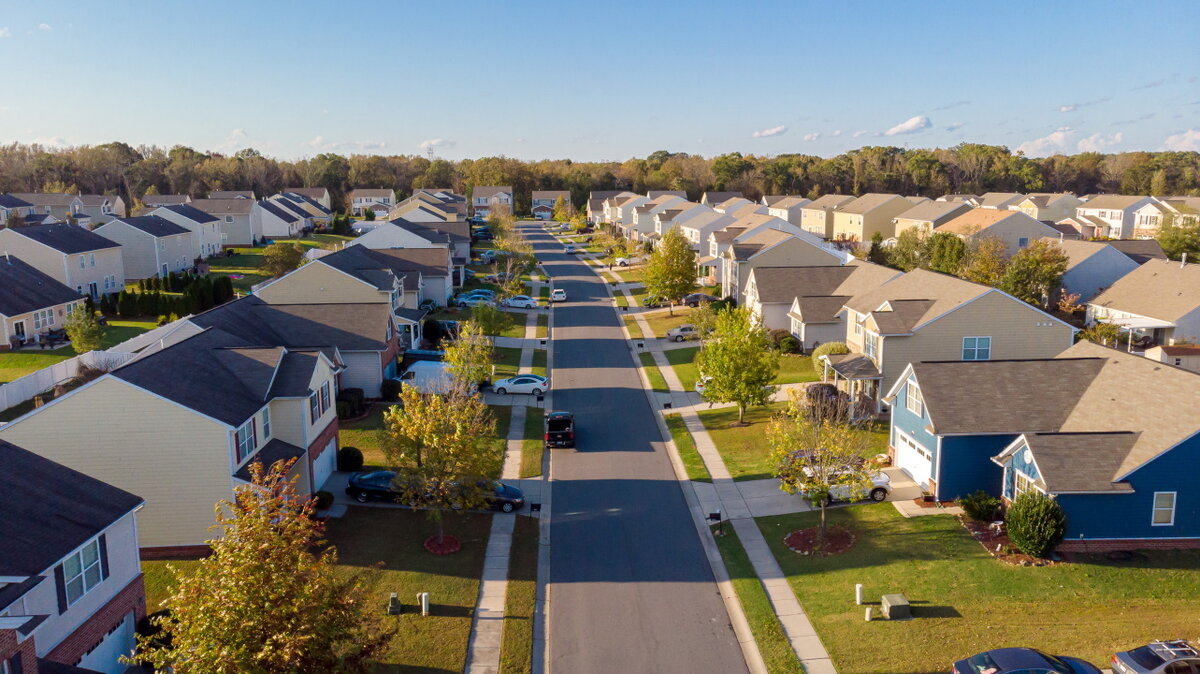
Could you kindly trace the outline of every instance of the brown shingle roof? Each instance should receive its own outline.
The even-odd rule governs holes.
[[[1200,264],[1183,264],[1168,260],[1150,260],[1117,281],[1112,286],[1089,303],[1094,305],[1156,319],[1173,322],[1200,308]]]
[[[1137,432],[1119,432],[1115,433],[1033,433],[1025,435],[1026,445],[1033,454],[1040,478],[1037,482],[1050,493],[1107,491],[1118,492],[1129,492],[1133,490],[1125,483],[1114,483],[1114,478],[1121,464],[1131,451],[1138,437]]]
[[[855,214],[865,214],[888,203],[896,199],[903,199],[904,197],[894,194],[869,193],[860,197],[849,203],[844,204],[837,209],[840,212]]]
[[[1017,211],[977,208],[973,208],[936,227],[938,232],[947,232],[965,236],[978,234],[998,223],[1009,218],[1023,217],[1028,218],[1024,213]]]
[[[511,186],[476,186],[472,188],[472,198],[488,198],[503,193],[512,194],[513,190]]]
[[[801,208],[804,210],[813,210],[836,209],[843,205],[851,202],[856,199],[852,196],[833,194],[828,194],[822,196]]]
[[[972,209],[969,204],[962,202],[948,202],[926,201],[896,216],[897,219],[903,219],[930,222],[933,226],[937,226]]]
[[[855,296],[846,306],[859,313],[866,314],[874,312],[879,316],[888,312],[877,311],[883,304],[889,303],[893,311],[908,324],[905,333],[917,328],[925,323],[993,290],[986,286],[973,283],[951,276],[921,269],[915,269],[891,280],[878,288]],[[919,315],[915,315],[917,305],[904,300],[925,300],[924,309]],[[893,328],[897,327],[894,317],[883,317],[883,321]]]

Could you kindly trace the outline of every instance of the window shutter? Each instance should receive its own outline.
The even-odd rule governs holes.
[[[99,538],[99,550],[101,574],[101,579],[103,580],[108,578],[109,574],[109,563],[107,547],[106,534],[101,534]]]
[[[64,613],[67,609],[67,602],[64,570],[63,565],[59,564],[54,568],[55,586],[56,590],[59,614]]]

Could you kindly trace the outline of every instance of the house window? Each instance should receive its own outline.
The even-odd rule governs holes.
[[[924,410],[923,401],[919,387],[915,380],[910,379],[907,384],[906,389],[905,404],[908,411],[919,416],[924,416]]]
[[[85,269],[86,267],[86,260],[85,256],[81,255],[80,255],[79,259],[79,263],[80,269]]]
[[[253,452],[256,446],[255,429],[255,424],[253,419],[252,419],[236,430],[236,434],[238,461],[239,464],[245,461]]]
[[[1153,526],[1169,526],[1173,525],[1175,512],[1176,500],[1176,492],[1155,492],[1153,496],[1152,523]]]
[[[991,337],[963,337],[962,359],[966,361],[975,361],[990,360],[991,341]]]
[[[865,320],[865,316],[861,314],[855,313],[854,316],[854,335],[861,335],[863,331],[863,324]]]
[[[1020,237],[1018,240],[1018,247],[1023,248],[1027,247],[1029,243],[1029,239],[1026,237]]]
[[[264,440],[271,438],[270,413],[269,408],[263,408],[262,421]]]
[[[327,381],[322,386],[320,390],[321,398],[321,409],[322,413],[329,409],[331,400],[330,395],[331,390],[329,382]]]
[[[877,362],[878,360],[879,336],[873,332],[867,331],[864,340],[864,352],[873,362]]]
[[[65,586],[65,592],[68,606],[72,605],[100,583],[102,579],[101,559],[99,537],[87,543],[78,551],[69,556],[63,563],[63,578]]]
[[[230,215],[226,215],[225,217],[224,215],[224,221],[227,223],[232,223],[234,222],[234,218]]]
[[[89,254],[89,263],[90,267],[94,268],[96,265],[95,253],[91,253],[93,254]]]
[[[1014,500],[1022,494],[1028,491],[1035,490],[1034,481],[1019,470],[1014,470],[1013,495]]]
[[[319,395],[316,391],[309,395],[310,409],[310,423],[315,424],[321,415],[319,400]]]

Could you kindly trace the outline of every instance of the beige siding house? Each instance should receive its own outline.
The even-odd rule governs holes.
[[[1037,220],[1047,222],[1056,222],[1074,216],[1076,207],[1084,202],[1071,193],[1032,193],[1007,207],[1011,210],[1020,211]]]
[[[899,237],[904,231],[915,229],[926,234],[931,234],[935,228],[972,209],[969,204],[962,202],[928,201],[905,211],[893,219],[895,237]]]
[[[18,347],[39,340],[40,336],[52,331],[62,329],[69,315],[84,304],[81,294],[41,272],[13,255],[0,257],[0,350]]]
[[[21,259],[39,271],[82,294],[90,294],[94,299],[103,294],[116,293],[123,289],[126,277],[121,245],[92,231],[66,224],[50,224],[0,230],[0,249]]]
[[[762,225],[755,228],[747,229],[744,234],[737,236],[722,254],[722,266],[721,279],[723,296],[736,298],[740,305],[743,300],[743,295],[751,269],[761,266],[790,266],[794,267],[838,265],[846,263],[850,256],[829,246],[815,236],[805,232],[794,232]],[[779,222],[788,227],[794,227],[783,221],[767,216],[756,216],[738,222],[745,222],[764,217]]]
[[[929,200],[919,197],[907,198],[899,195],[870,193],[838,207],[833,213],[833,238],[840,241],[861,242],[870,242],[877,233],[887,240],[895,236],[895,227],[893,219],[917,205]]]
[[[1087,309],[1087,321],[1089,325],[1102,321],[1119,325],[1126,334],[1130,343],[1139,342],[1144,346],[1200,342],[1200,265],[1167,260],[1151,259],[1121,278],[1089,303]]]
[[[969,241],[992,237],[1002,240],[1006,246],[1006,254],[1012,255],[1039,239],[1047,237],[1057,238],[1059,234],[1057,230],[1019,211],[978,208],[964,213],[937,227],[934,231],[951,233]]]
[[[835,233],[833,212],[838,208],[855,200],[853,196],[830,194],[821,197],[801,207],[801,229],[826,239],[833,239]]]
[[[808,348],[814,346],[813,342],[840,341],[844,332],[844,326],[829,335],[817,336],[825,322],[816,316],[816,304],[823,302],[832,307],[834,313],[826,317],[829,323],[845,325],[841,318],[840,307],[854,295],[876,288],[902,272],[856,259],[852,259],[844,265],[792,267],[756,267],[750,272],[745,291],[745,305],[760,323],[771,329],[788,329]],[[791,317],[788,312],[800,306],[807,307],[810,321],[806,324]]]

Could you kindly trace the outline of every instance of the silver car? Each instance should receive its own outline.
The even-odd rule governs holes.
[[[1200,650],[1183,640],[1158,641],[1127,651],[1115,654],[1110,660],[1111,668],[1114,674],[1200,674]]]
[[[682,342],[689,339],[694,339],[698,336],[698,332],[694,325],[689,324],[685,324],[671,329],[666,332],[666,339],[676,342]]]

